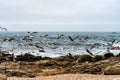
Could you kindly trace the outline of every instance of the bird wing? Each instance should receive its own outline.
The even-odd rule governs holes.
[[[71,36],[68,36],[68,38],[72,41],[74,41]]]
[[[78,36],[77,35],[74,39],[74,40],[80,37]]]
[[[112,44],[114,44],[116,40],[115,38],[112,42]]]
[[[91,55],[89,56],[94,56],[92,52],[90,52],[87,48],[86,51]]]
[[[7,29],[6,28],[2,28],[1,26],[1,30],[3,30],[7,31]]]

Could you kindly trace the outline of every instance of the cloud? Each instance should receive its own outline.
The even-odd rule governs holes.
[[[6,26],[11,26],[8,24],[13,24],[18,25],[16,24],[34,25],[36,24],[42,26],[48,26],[50,27],[55,29],[58,28],[62,30],[64,29],[62,27],[62,29],[59,27],[51,27],[52,26],[56,26],[60,25],[62,26],[66,26],[66,28],[65,29],[70,29],[67,26],[83,26],[89,29],[89,25],[91,26],[96,25],[94,26],[99,25],[112,26],[114,25],[119,26],[120,16],[120,1],[118,0],[28,0],[30,1],[26,0],[0,0],[0,22]],[[83,29],[80,27],[76,27],[75,30],[78,30],[78,28]],[[20,30],[22,30],[21,27]],[[71,30],[73,30],[72,27]],[[99,27],[101,26],[97,26]],[[100,29],[102,29],[101,27]]]

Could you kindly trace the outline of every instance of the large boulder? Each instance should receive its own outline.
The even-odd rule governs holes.
[[[113,53],[105,53],[104,56],[105,59],[107,59],[115,56],[114,55]]]
[[[18,55],[17,56],[16,60],[19,61],[33,61],[41,59],[41,56],[37,56],[37,57],[29,53],[27,53]]]
[[[120,75],[120,63],[118,63],[113,66],[109,66],[104,70],[104,74],[107,75]]]

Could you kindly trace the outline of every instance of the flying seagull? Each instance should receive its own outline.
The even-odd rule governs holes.
[[[113,46],[114,42],[115,44],[116,39],[115,39],[111,42],[111,46]]]
[[[59,33],[57,39],[59,39],[63,38],[64,35],[62,34],[60,35]]]
[[[78,36],[74,38],[73,38],[70,36],[67,37],[72,41],[73,41],[79,37],[80,36]]]
[[[91,52],[86,48],[86,50],[92,58],[93,57],[94,57],[93,53]]]
[[[29,33],[30,36],[28,37],[34,37],[35,34],[37,34],[37,32],[26,32]]]
[[[0,29],[6,31],[7,31],[7,29],[0,26]]]
[[[79,40],[82,42],[86,42],[89,37],[88,36],[85,36]]]

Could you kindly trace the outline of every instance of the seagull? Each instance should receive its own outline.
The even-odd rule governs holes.
[[[49,35],[45,34],[47,35],[44,35],[44,39],[45,38]]]
[[[90,47],[90,50],[96,47],[96,45],[94,45]]]
[[[107,49],[107,53],[111,53],[110,50],[109,46]]]
[[[16,38],[11,38],[8,40],[9,42],[14,41],[18,41],[18,39]]]
[[[88,39],[88,36],[86,36],[85,35],[84,40]]]
[[[55,43],[48,43],[48,46],[53,49],[56,49],[57,48]]]
[[[35,34],[37,34],[37,32],[26,32],[30,34],[29,38],[30,37],[34,37]]]
[[[72,41],[73,41],[79,37],[80,36],[78,36],[74,38],[73,38],[70,36],[67,37]]]
[[[90,50],[92,50],[94,48],[98,48],[99,46],[95,44],[91,46],[90,45]]]
[[[61,36],[59,33],[57,39],[59,39],[63,38],[64,35],[62,34]]]
[[[86,47],[86,50],[89,54],[91,57],[95,57],[92,52],[90,52]]]
[[[111,46],[115,43],[116,39],[115,38],[112,42]]]
[[[6,31],[7,31],[7,28],[4,28],[0,26],[0,29]]]
[[[6,39],[3,39],[3,41],[7,41],[9,39],[4,38]]]
[[[88,36],[85,36],[81,39],[79,39],[83,42],[87,42],[86,41],[88,38]]]
[[[74,58],[73,57],[71,53],[68,53],[68,55],[70,58]]]
[[[72,41],[74,41],[74,39],[70,36],[67,37]]]
[[[44,36],[40,36],[43,41],[46,41],[46,39],[48,36],[46,33]]]
[[[117,41],[118,44],[120,41]]]
[[[35,48],[43,49],[44,49],[44,48],[36,44],[37,45],[33,45],[37,47]]]
[[[27,42],[34,41],[30,38],[25,38],[22,40],[25,40]]]

